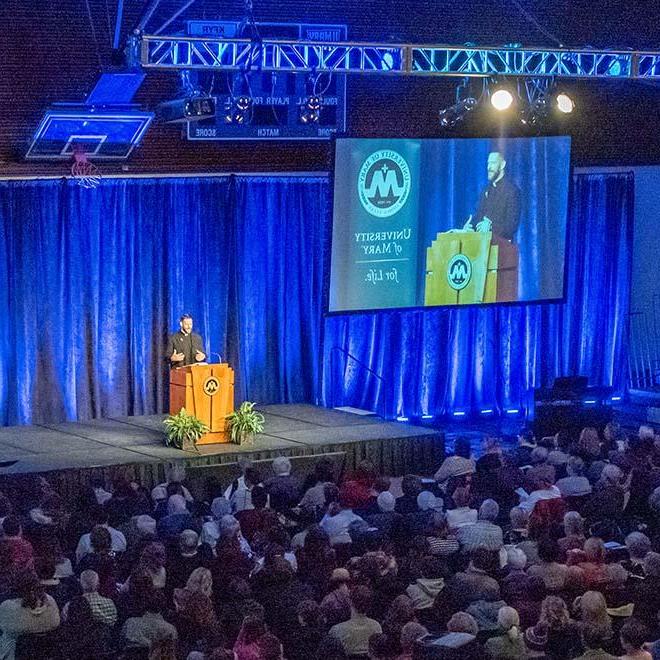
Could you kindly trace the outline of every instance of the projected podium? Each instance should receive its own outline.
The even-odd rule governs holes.
[[[426,252],[426,267],[424,305],[457,305],[514,301],[518,299],[518,269],[519,255],[517,246],[490,233],[468,232],[440,232]]]
[[[197,444],[207,444],[224,443],[229,441],[226,431],[226,418],[234,409],[234,371],[226,362],[219,364],[198,364],[172,369],[170,373],[170,414],[177,414],[183,406],[211,429]]]

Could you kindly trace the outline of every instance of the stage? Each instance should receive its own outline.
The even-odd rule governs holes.
[[[444,434],[435,429],[388,421],[373,415],[363,415],[303,404],[265,406],[260,409],[265,418],[265,432],[257,436],[253,445],[245,446],[231,444],[201,445],[198,452],[178,450],[164,446],[163,415],[104,418],[85,422],[6,427],[0,428],[0,487],[20,475],[43,474],[64,494],[73,497],[92,476],[101,474],[109,480],[121,473],[129,474],[145,486],[149,487],[164,480],[167,467],[177,464],[186,468],[187,480],[201,488],[201,482],[213,477],[225,481],[235,477],[239,455],[249,455],[256,463],[267,463],[279,454],[291,457],[297,470],[306,473],[321,455],[331,455],[340,471],[353,469],[360,460],[370,459],[382,473],[395,476],[413,472],[421,474],[430,473],[441,463],[444,453]]]

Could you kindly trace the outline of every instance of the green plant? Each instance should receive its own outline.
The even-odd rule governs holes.
[[[193,415],[187,412],[184,407],[178,413],[169,415],[164,421],[166,432],[166,445],[181,449],[187,449],[191,447],[197,450],[196,444],[203,435],[209,431],[209,428]]]
[[[263,432],[265,420],[263,414],[253,409],[256,405],[254,402],[244,401],[237,410],[228,415],[227,420],[230,432],[230,439],[232,443],[237,444],[247,443],[253,441],[255,434]]]

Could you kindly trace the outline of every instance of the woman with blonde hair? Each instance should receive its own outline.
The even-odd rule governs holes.
[[[592,590],[585,593],[575,601],[576,611],[579,612],[579,623],[581,628],[585,625],[590,625],[596,629],[604,643],[606,644],[613,638],[612,623],[611,618],[607,611],[607,606],[605,597],[601,592]]]
[[[520,622],[518,613],[513,607],[505,606],[499,609],[497,619],[498,625],[503,634],[488,639],[485,644],[485,649],[489,658],[496,659],[519,660],[527,658],[527,652],[523,635],[520,629]]]
[[[198,567],[190,574],[185,587],[187,591],[201,593],[209,598],[212,598],[212,575],[210,570],[204,567]]]
[[[527,630],[525,634],[528,646],[536,651],[544,653],[544,657],[554,660],[562,660],[573,657],[574,652],[579,651],[581,647],[577,626],[570,616],[564,600],[557,596],[546,596],[541,605],[541,611],[538,623]]]

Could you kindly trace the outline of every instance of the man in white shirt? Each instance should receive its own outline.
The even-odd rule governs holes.
[[[104,509],[99,508],[97,516],[93,526],[100,525],[104,527],[109,531],[111,538],[111,550],[115,553],[122,553],[126,551],[127,544],[124,534],[120,531],[112,527],[108,523],[108,516]],[[76,550],[76,561],[79,563],[83,556],[92,552],[90,533],[85,533],[80,538]]]

